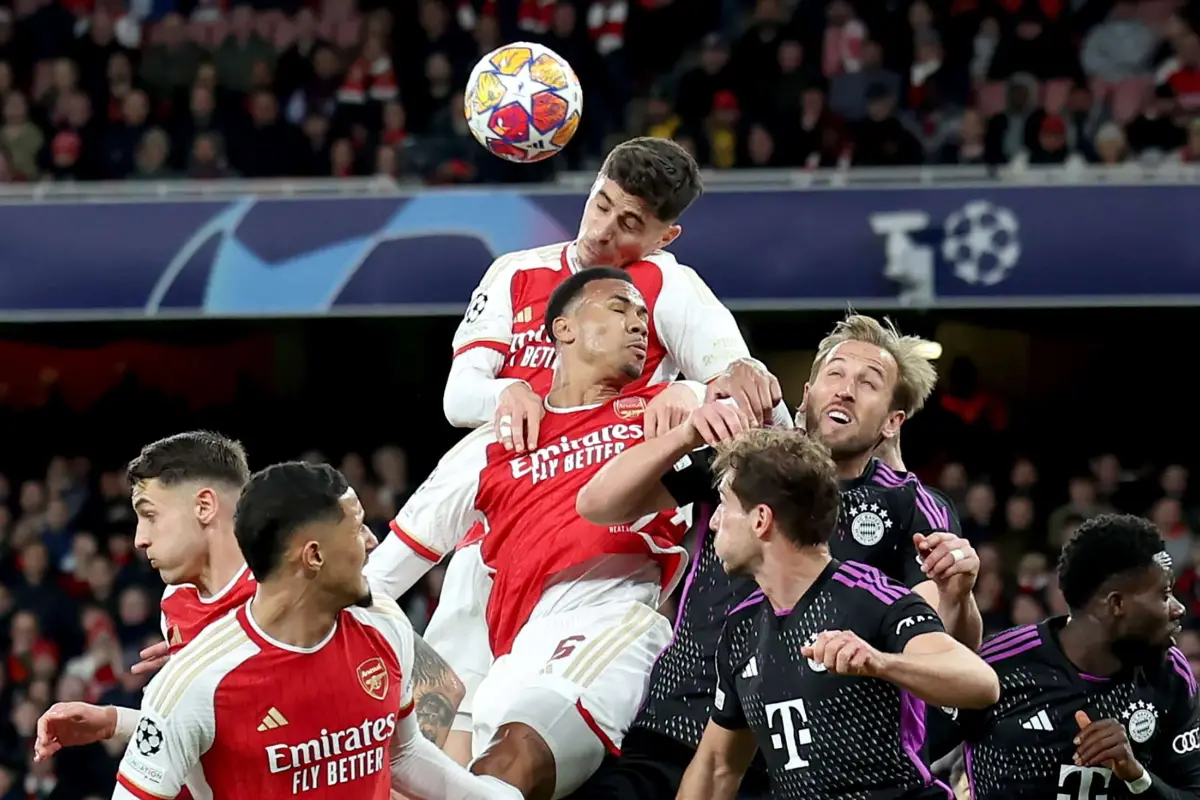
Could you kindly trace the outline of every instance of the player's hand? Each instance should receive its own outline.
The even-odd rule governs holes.
[[[694,448],[705,444],[714,445],[730,439],[751,428],[752,424],[746,414],[736,405],[726,402],[715,401],[706,403],[691,412],[684,425],[679,429],[690,439],[689,443]]]
[[[526,383],[513,383],[500,394],[494,423],[497,440],[509,451],[520,453],[536,449],[541,420],[544,413],[543,400]]]
[[[139,652],[139,656],[142,660],[132,666],[130,670],[133,674],[141,674],[156,671],[166,664],[170,656],[170,645],[166,640],[143,649]]]
[[[694,391],[685,384],[676,383],[669,386],[650,400],[646,407],[643,417],[643,426],[645,439],[650,440],[662,435],[684,423],[690,414],[701,405]]]
[[[939,592],[958,597],[964,597],[973,590],[980,568],[980,561],[977,553],[968,540],[950,532],[936,532],[929,534],[914,534],[913,539],[921,564],[922,572],[938,586]]]
[[[1077,711],[1075,715],[1076,722],[1080,727],[1080,734],[1073,740],[1076,747],[1074,759],[1077,766],[1106,766],[1124,782],[1134,781],[1143,776],[1144,769],[1133,754],[1124,725],[1113,719],[1105,719],[1092,722],[1085,711]]]
[[[38,719],[34,751],[35,760],[42,761],[51,757],[64,747],[82,746],[110,739],[115,735],[117,721],[116,708],[102,707],[80,702],[55,703]]]
[[[813,645],[802,647],[802,655],[806,658],[824,665],[831,674],[850,676],[879,677],[886,663],[886,657],[854,633],[847,631],[826,631],[819,634]]]
[[[745,359],[741,359],[732,363],[726,372],[709,383],[706,402],[726,397],[733,399],[755,426],[761,426],[771,420],[773,407],[782,400],[782,393],[777,379],[755,362]]]

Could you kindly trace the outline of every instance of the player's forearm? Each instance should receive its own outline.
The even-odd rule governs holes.
[[[948,634],[974,652],[977,652],[982,642],[983,630],[983,621],[973,592],[968,592],[965,596],[937,593],[931,604],[938,613]]]
[[[495,377],[503,364],[503,355],[489,348],[476,348],[459,354],[454,358],[443,395],[443,410],[448,421],[456,427],[474,428],[484,424],[490,424],[495,414],[500,393],[509,386],[520,381],[513,379],[501,379]]]
[[[583,518],[600,525],[622,524],[675,505],[662,483],[662,478],[678,460],[693,449],[694,445],[686,435],[686,426],[681,426],[658,438],[637,444],[614,457],[601,469],[577,495],[576,510]]]
[[[957,644],[941,652],[888,654],[885,668],[880,672],[881,677],[931,705],[964,709],[980,709],[991,705],[999,699],[999,682],[994,670],[974,653],[963,646]]]
[[[438,562],[418,553],[393,534],[385,538],[371,554],[367,562],[364,572],[373,593],[393,599],[397,599],[411,588]]]
[[[1196,800],[1200,796],[1200,792],[1194,789],[1176,788],[1168,784],[1151,772],[1143,767],[1143,778],[1139,781],[1135,781],[1127,784],[1131,792],[1135,792],[1140,788],[1139,784],[1144,784],[1148,779],[1149,783],[1140,793],[1133,794],[1141,800]]]
[[[698,752],[687,768],[681,781],[676,800],[735,800],[744,774],[737,773],[726,765],[722,765],[715,755]]]
[[[454,762],[434,744],[423,737],[411,714],[399,723],[390,758],[391,786],[396,791],[412,797],[451,800],[523,800],[522,792],[492,777],[474,775]]]

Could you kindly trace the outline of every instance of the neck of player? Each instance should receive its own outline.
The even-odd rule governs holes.
[[[754,575],[756,581],[776,611],[791,611],[821,574],[832,559],[827,546],[797,547],[781,536],[777,536],[764,543],[762,560]]]
[[[1079,672],[1100,677],[1109,677],[1121,671],[1122,664],[1109,645],[1109,639],[1100,622],[1085,612],[1073,612],[1059,633],[1059,643],[1065,656]]]
[[[617,396],[630,381],[624,374],[613,374],[606,369],[602,370],[595,366],[584,363],[570,363],[560,358],[551,389],[547,396],[547,403],[554,408],[566,409],[603,403]]]
[[[212,531],[209,537],[209,547],[206,565],[197,579],[197,585],[203,597],[211,597],[226,588],[245,564],[245,560],[239,548],[231,526],[227,529]]]
[[[838,480],[853,480],[859,478],[866,468],[873,454],[873,449],[861,453],[835,459]]]
[[[308,581],[301,577],[294,580],[286,577],[280,577],[260,584],[248,610],[262,632],[275,641],[293,647],[305,649],[312,648],[324,641],[334,627],[341,609],[338,604],[322,594]]]

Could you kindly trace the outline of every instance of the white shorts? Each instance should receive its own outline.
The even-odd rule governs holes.
[[[554,754],[557,777],[554,798],[562,798],[579,788],[598,768],[607,751],[617,754],[625,733],[640,709],[652,664],[671,638],[671,623],[651,607],[636,601],[619,601],[550,614],[530,620],[516,637],[510,653],[497,659],[475,695],[473,710],[473,756],[479,757],[503,724],[525,723],[538,732]]]
[[[471,711],[477,688],[487,674],[493,661],[486,619],[486,609],[492,584],[490,572],[483,562],[479,543],[457,550],[448,563],[438,604],[424,634],[424,640],[452,667],[466,689],[451,730],[472,731]]]

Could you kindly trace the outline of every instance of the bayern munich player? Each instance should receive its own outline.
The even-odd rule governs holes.
[[[238,497],[250,474],[242,444],[210,431],[180,433],[146,445],[126,469],[138,522],[135,540],[168,586],[161,605],[164,645],[143,652],[151,669],[163,665],[167,652],[176,653],[210,623],[245,603],[254,593],[256,584],[234,535],[234,510]],[[119,735],[126,738],[133,733],[139,717],[138,710],[75,702],[54,704],[39,720],[35,756],[46,759],[62,747],[84,745]],[[448,723],[439,726],[437,720],[448,716],[461,698],[463,688],[441,658],[417,636],[416,645],[418,716],[424,730],[441,746],[449,732]]]
[[[677,220],[702,191],[697,164],[685,150],[669,140],[638,138],[615,147],[606,160],[586,204],[576,241],[505,255],[495,261],[472,296],[468,310],[454,337],[454,359],[443,399],[447,419],[459,428],[491,425],[504,445],[518,454],[538,445],[543,408],[541,399],[549,391],[556,355],[545,331],[545,307],[550,294],[567,277],[586,267],[607,266],[624,268],[650,308],[648,352],[638,387],[671,379],[678,375],[709,384],[711,392],[734,398],[746,412],[761,421],[781,398],[778,384],[750,355],[734,318],[693,271],[662,250],[682,232]],[[446,659],[467,688],[446,750],[463,763],[469,760],[472,694],[492,663],[483,610],[491,583],[477,544],[483,526],[478,526],[458,544],[460,549],[448,566],[440,602],[425,633],[428,643]],[[394,597],[404,592],[447,553],[393,523],[394,536],[386,538],[372,560],[389,563],[397,582],[386,587]],[[670,392],[649,403],[644,419],[648,438],[681,421],[688,408],[672,402]]]
[[[206,627],[147,685],[138,724],[119,767],[114,800],[152,800],[175,797],[185,785],[199,798],[271,798],[302,794],[317,800],[388,800],[393,789],[416,797],[467,800],[520,797],[513,788],[496,779],[469,774],[423,736],[413,713],[414,633],[406,617],[390,598],[375,600],[364,572],[371,537],[359,499],[342,474],[330,466],[293,462],[269,467],[250,478],[237,503],[234,534],[258,585],[252,599]]]
[[[651,313],[627,271],[595,267],[571,275],[553,291],[546,306],[547,338],[556,348],[557,364],[552,387],[545,400],[538,448],[521,455],[508,450],[486,426],[465,438],[412,497],[396,519],[402,531],[437,548],[476,521],[486,524],[481,553],[494,578],[485,617],[495,661],[475,692],[472,772],[494,776],[520,789],[526,798],[560,798],[570,793],[593,773],[608,751],[615,753],[641,702],[651,665],[671,637],[670,621],[654,610],[682,573],[687,554],[679,544],[686,525],[674,509],[612,528],[587,523],[575,511],[575,494],[612,457],[643,439],[646,407],[667,386],[639,384],[647,359]],[[684,384],[697,402],[706,391],[701,383]]]

